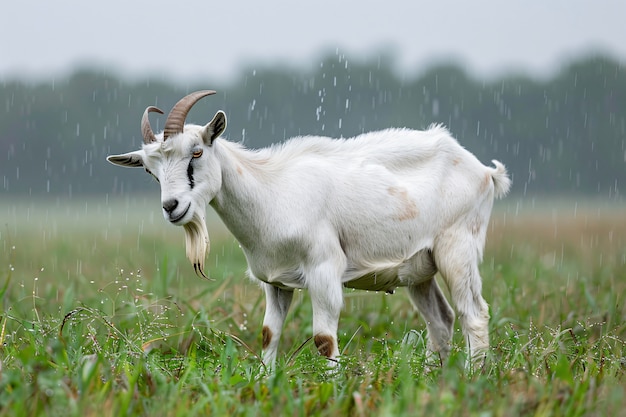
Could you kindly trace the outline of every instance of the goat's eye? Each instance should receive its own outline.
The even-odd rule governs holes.
[[[192,154],[193,158],[198,158],[203,154],[203,150],[201,148],[199,149],[194,150]]]

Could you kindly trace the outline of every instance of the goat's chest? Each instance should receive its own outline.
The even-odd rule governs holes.
[[[283,288],[300,289],[305,288],[305,281],[304,276],[300,270],[296,269],[276,269],[263,271],[257,270],[257,272],[250,266],[250,272],[253,277],[259,280],[277,287]]]
[[[298,289],[305,288],[305,282],[302,264],[290,251],[284,251],[281,253],[268,253],[263,251],[251,253],[244,250],[248,263],[249,272],[252,277],[264,282],[278,287]]]

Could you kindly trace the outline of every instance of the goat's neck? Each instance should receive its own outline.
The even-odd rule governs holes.
[[[221,166],[222,183],[219,191],[210,203],[225,224],[242,246],[252,248],[258,240],[253,237],[262,235],[264,227],[261,220],[266,218],[266,205],[262,200],[262,196],[271,193],[271,183],[265,181],[269,176],[267,171],[263,169],[263,163],[254,152],[224,140],[217,140],[213,145]]]

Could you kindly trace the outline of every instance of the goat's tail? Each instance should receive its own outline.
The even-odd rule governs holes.
[[[510,189],[511,184],[511,180],[508,175],[506,167],[503,164],[496,160],[492,160],[493,165],[494,163],[495,168],[491,168],[492,170],[491,176],[493,180],[494,186],[495,197],[498,198],[504,197]]]

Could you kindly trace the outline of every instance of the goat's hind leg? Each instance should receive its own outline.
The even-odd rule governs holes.
[[[426,322],[428,337],[427,348],[431,355],[439,354],[442,359],[446,359],[449,354],[455,317],[454,312],[443,294],[434,276],[437,271],[431,251],[424,251],[417,255],[403,272],[409,283],[408,288],[410,299]]]
[[[453,330],[453,326],[455,317],[454,312],[447,301],[436,281],[434,277],[425,282],[408,287],[410,298],[426,322],[428,337],[427,348],[430,355],[439,354],[442,360],[445,360],[449,355]]]
[[[470,356],[475,362],[483,359],[489,347],[489,332],[488,328],[489,316],[488,306],[482,295],[482,280],[478,269],[479,251],[476,246],[478,242],[473,239],[453,234],[443,237],[434,251],[436,263],[450,291],[453,303],[458,314],[463,334],[467,342]]]

